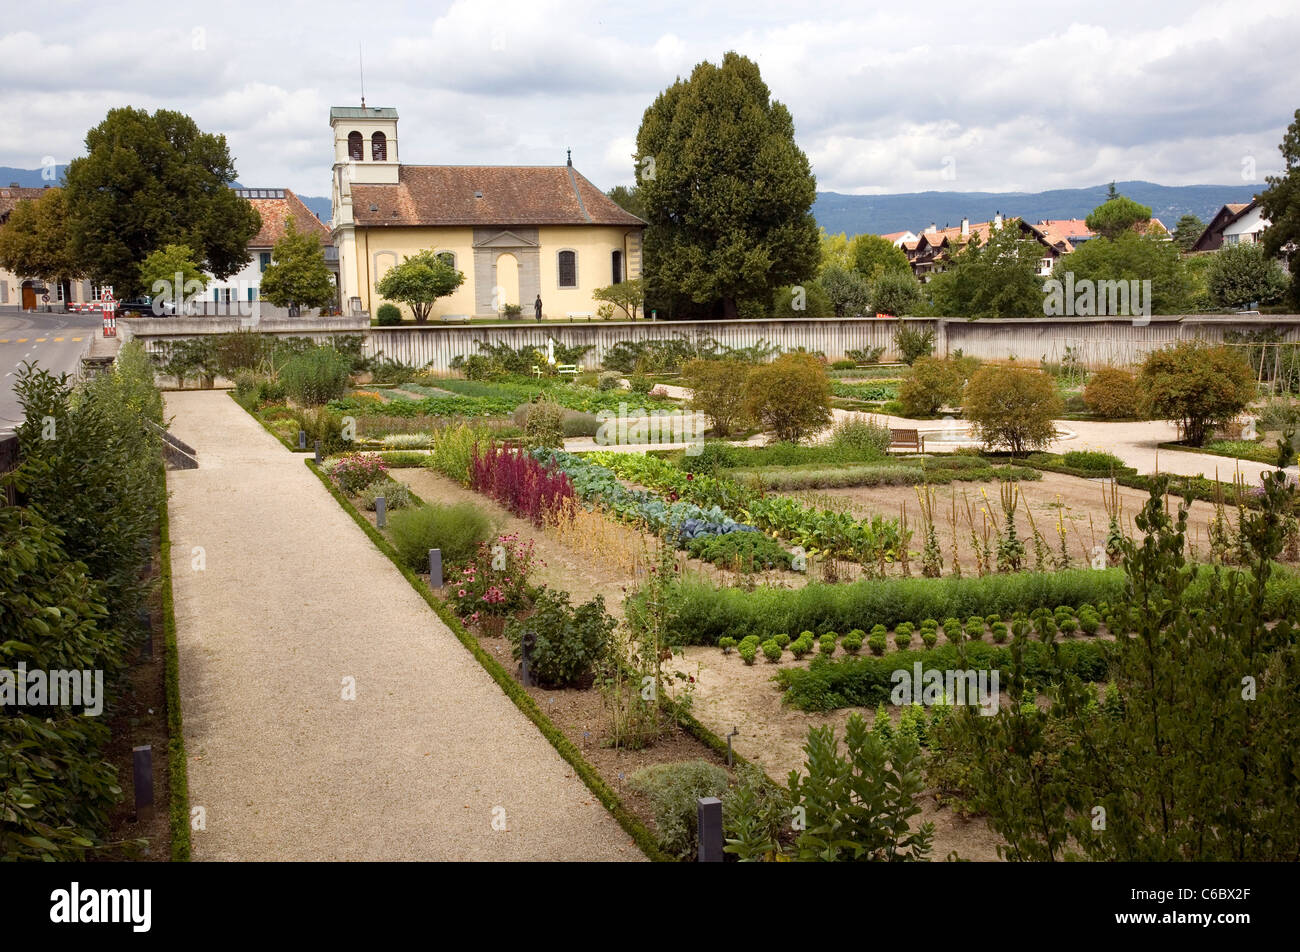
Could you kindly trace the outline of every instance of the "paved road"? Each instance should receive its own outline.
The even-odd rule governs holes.
[[[95,329],[100,326],[102,318],[94,314],[24,313],[16,306],[0,306],[0,392],[0,433],[10,431],[22,418],[22,412],[12,388],[17,370],[28,361],[54,373],[74,373],[78,368],[80,359],[86,352]]]

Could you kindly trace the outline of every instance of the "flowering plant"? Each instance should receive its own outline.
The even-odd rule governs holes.
[[[379,456],[373,453],[350,453],[339,458],[329,468],[330,476],[339,488],[346,493],[354,494],[387,475],[387,467]]]
[[[534,555],[533,540],[521,540],[517,532],[498,536],[494,544],[481,543],[475,556],[449,583],[458,615],[470,623],[483,627],[486,622],[519,612],[531,606],[529,576],[540,563]]]

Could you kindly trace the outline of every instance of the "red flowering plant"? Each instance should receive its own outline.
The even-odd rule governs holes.
[[[342,456],[331,464],[328,468],[330,476],[339,488],[346,493],[355,494],[387,474],[387,467],[380,457],[373,453],[351,453]]]
[[[485,633],[500,633],[506,618],[531,607],[533,591],[529,584],[529,575],[542,563],[535,557],[533,540],[523,540],[515,533],[501,535],[493,544],[481,543],[475,555],[447,585],[458,615],[468,623],[476,625]]]
[[[574,491],[568,476],[562,471],[545,465],[525,452],[498,447],[494,442],[488,442],[485,446],[475,445],[470,461],[469,480],[471,488],[493,498],[514,514],[541,526],[546,514],[558,508],[566,498],[574,498]]]

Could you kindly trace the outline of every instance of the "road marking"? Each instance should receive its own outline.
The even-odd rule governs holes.
[[[84,339],[81,337],[74,337],[73,336],[72,341],[76,342],[80,342]]]
[[[37,338],[36,340],[35,338],[35,342],[46,342],[48,338]]]
[[[56,337],[52,339],[55,342],[62,342],[66,339],[63,337]]]
[[[28,338],[21,338],[16,340],[17,343],[23,343],[28,342]]]

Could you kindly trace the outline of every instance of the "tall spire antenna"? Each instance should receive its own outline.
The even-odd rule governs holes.
[[[364,69],[362,45],[359,41],[358,47],[359,69],[360,77],[361,99],[361,107],[365,109],[364,80]]]

